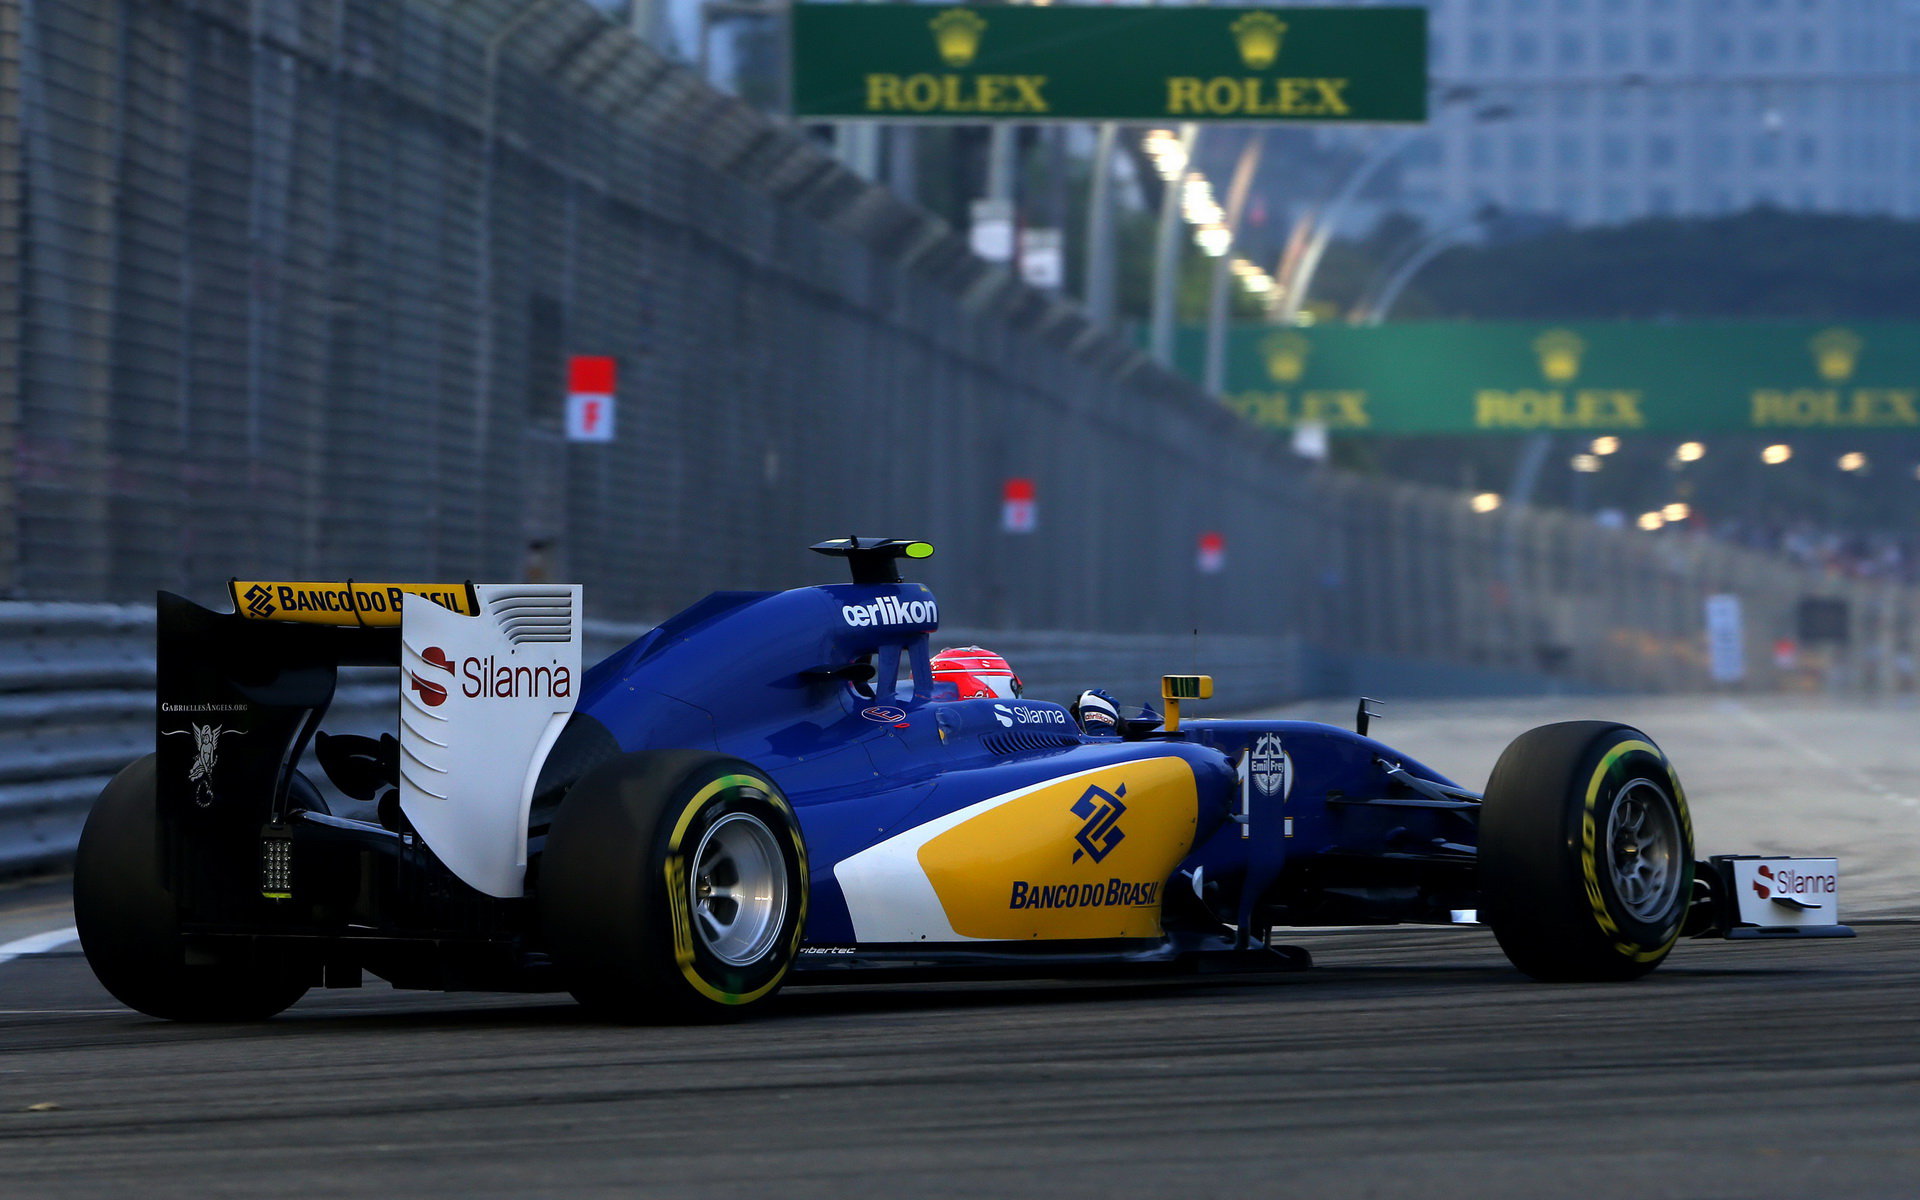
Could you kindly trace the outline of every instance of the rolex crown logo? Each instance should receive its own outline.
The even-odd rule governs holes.
[[[1283,332],[1271,335],[1261,341],[1260,346],[1269,376],[1277,383],[1290,384],[1297,383],[1304,373],[1311,345],[1304,336],[1293,332]]]
[[[953,8],[940,13],[930,21],[940,58],[950,67],[958,69],[968,66],[976,55],[981,35],[987,23],[976,12],[966,8]]]
[[[1821,377],[1830,382],[1839,383],[1848,380],[1854,373],[1864,342],[1859,336],[1844,328],[1833,328],[1821,332],[1810,340],[1809,347],[1813,353],[1816,367]]]
[[[1533,341],[1533,348],[1539,357],[1542,374],[1551,383],[1567,383],[1578,375],[1587,346],[1582,338],[1568,330],[1556,329],[1548,331]]]
[[[1254,70],[1263,70],[1272,65],[1278,56],[1287,25],[1270,12],[1254,11],[1245,14],[1231,24],[1230,29],[1238,45],[1239,51],[1247,67]]]

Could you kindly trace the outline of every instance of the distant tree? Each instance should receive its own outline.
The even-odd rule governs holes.
[[[1708,219],[1651,218],[1609,227],[1561,231],[1450,251],[1429,264],[1409,290],[1394,316],[1535,319],[1787,318],[1813,320],[1920,318],[1920,220],[1790,213],[1763,208],[1732,216]]]

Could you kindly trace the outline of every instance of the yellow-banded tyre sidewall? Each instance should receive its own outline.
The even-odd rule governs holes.
[[[1546,726],[1524,733],[1502,756],[1488,783],[1480,821],[1479,864],[1483,914],[1513,964],[1538,980],[1599,981],[1637,978],[1661,962],[1678,938],[1692,894],[1692,832],[1684,794],[1672,766],[1650,738],[1629,726],[1588,720]]]
[[[794,959],[804,928],[807,899],[805,850],[797,822],[786,799],[768,779],[754,772],[727,773],[699,786],[680,808],[661,856],[662,902],[668,913],[673,963],[682,984],[700,999],[723,1008],[741,1008],[766,998],[780,987]],[[775,839],[787,881],[785,905],[768,954],[747,965],[723,960],[702,937],[696,897],[699,865],[695,857],[703,833],[728,816],[736,814],[759,822]]]
[[[1617,956],[1635,965],[1656,966],[1677,942],[1692,892],[1692,834],[1690,817],[1677,776],[1662,752],[1648,740],[1627,737],[1608,747],[1590,772],[1581,808],[1580,862],[1583,891],[1591,920]],[[1657,919],[1647,920],[1632,912],[1617,890],[1605,835],[1614,809],[1630,791],[1640,795],[1651,789],[1668,804],[1683,843],[1675,865],[1674,902]]]
[[[655,751],[625,756],[598,767],[573,786],[556,813],[540,868],[538,904],[542,936],[565,985],[582,1003],[608,1017],[638,1021],[706,1021],[738,1018],[775,995],[795,958],[804,928],[808,897],[805,844],[791,806],[769,776],[740,759],[699,751]],[[710,882],[702,883],[700,855],[710,832],[723,824],[766,852],[759,859],[763,893],[780,895],[776,918],[768,915],[745,947],[716,942],[713,918]]]

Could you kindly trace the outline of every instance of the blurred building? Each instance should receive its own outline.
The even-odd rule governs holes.
[[[1807,212],[1920,216],[1920,3],[1915,0],[1429,0],[1434,104],[1430,129],[1395,149],[1394,170],[1382,172],[1367,206],[1373,216],[1396,207],[1434,221],[1487,205],[1590,225],[1658,215],[1716,215],[1764,206]],[[1321,136],[1346,141],[1365,136],[1342,131]]]

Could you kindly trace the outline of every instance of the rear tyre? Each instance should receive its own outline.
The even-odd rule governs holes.
[[[1638,729],[1608,722],[1584,721],[1541,726],[1518,737],[1500,757],[1489,780],[1480,819],[1479,862],[1484,915],[1513,966],[1542,981],[1617,981],[1641,977],[1664,960],[1681,931],[1693,891],[1693,841],[1687,805],[1676,774],[1660,749]]]
[[[770,777],[744,761],[701,751],[657,751],[625,756],[593,769],[569,790],[554,817],[540,868],[538,904],[547,947],[564,983],[581,1004],[614,1019],[648,1022],[715,1021],[742,1016],[775,995],[797,953],[808,901],[805,848],[790,805]]]
[[[252,956],[189,965],[179,931],[175,899],[161,881],[155,756],[149,755],[125,767],[105,788],[89,814],[79,842],[74,873],[75,918],[85,956],[101,983],[120,1002],[150,1016],[189,1022],[237,1022],[263,1020],[289,1007],[308,991],[310,974],[295,965]]]

